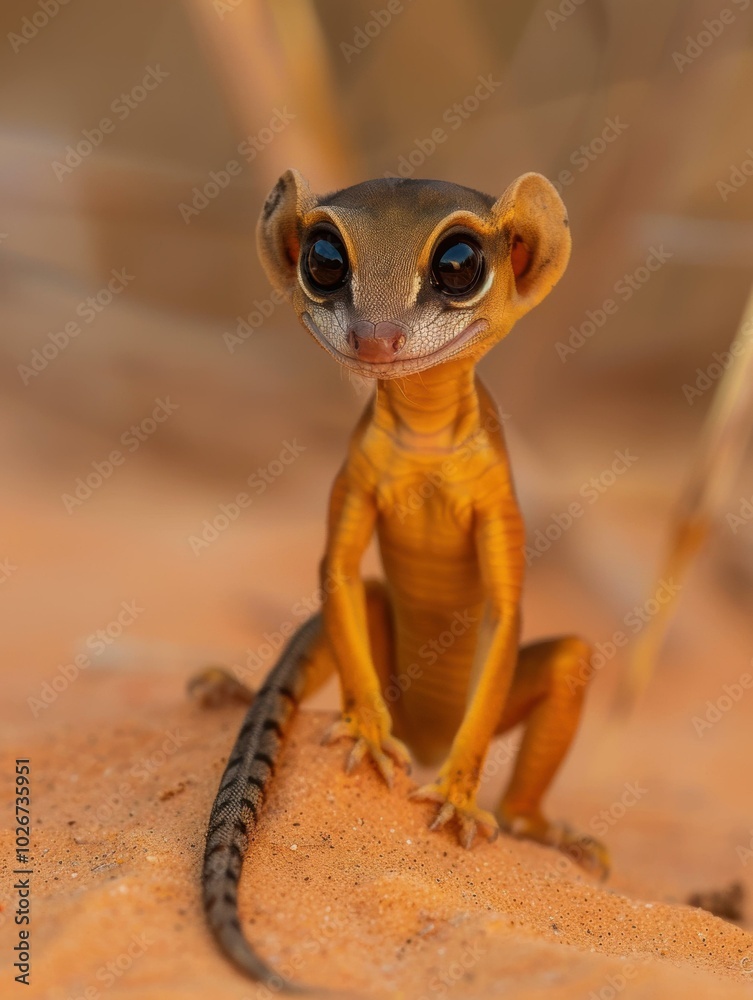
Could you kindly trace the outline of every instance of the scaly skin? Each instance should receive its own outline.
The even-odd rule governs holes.
[[[573,739],[581,712],[591,649],[580,639],[569,637],[519,647],[524,529],[513,488],[499,413],[474,371],[478,359],[555,285],[567,262],[571,242],[563,205],[546,179],[524,174],[498,201],[449,183],[375,181],[318,200],[294,171],[286,173],[268,198],[259,224],[259,251],[272,282],[292,297],[292,305],[306,328],[344,367],[376,377],[376,393],[355,429],[346,460],[332,487],[323,573],[323,612],[297,633],[247,716],[215,803],[205,862],[205,900],[212,929],[229,955],[246,971],[271,983],[274,974],[249,948],[238,929],[235,890],[243,857],[293,706],[336,669],[341,683],[343,713],[324,741],[349,740],[348,772],[368,758],[391,786],[395,763],[441,764],[435,781],[413,795],[436,804],[432,830],[453,822],[460,842],[470,848],[478,831],[492,838],[501,828],[559,848],[590,870],[605,875],[609,863],[603,846],[545,818],[540,804]],[[485,254],[483,268],[466,297],[442,296],[434,275],[438,247],[459,228]],[[491,739],[522,721],[526,728],[510,782],[494,815],[479,808],[476,797]],[[312,282],[306,262],[322,225],[336,234],[341,258],[347,257],[347,282],[330,293]],[[376,534],[386,581],[362,581],[361,555]]]

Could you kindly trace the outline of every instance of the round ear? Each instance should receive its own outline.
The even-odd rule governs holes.
[[[541,174],[527,173],[515,180],[493,206],[492,214],[508,245],[508,262],[512,272],[515,292],[513,298],[518,317],[523,315],[545,298],[563,274],[570,256],[571,238],[566,209],[554,186]]]
[[[289,169],[279,179],[265,201],[256,229],[257,250],[268,279],[277,290],[286,293],[290,292],[293,286],[300,247],[299,229],[301,216],[316,204],[316,199],[311,193],[305,179],[294,169]]]

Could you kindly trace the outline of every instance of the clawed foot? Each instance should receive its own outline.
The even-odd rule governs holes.
[[[225,668],[217,666],[211,666],[202,670],[188,681],[187,688],[189,696],[203,708],[216,708],[232,702],[240,702],[244,704],[250,704],[255,696],[254,692],[239,681]]]
[[[452,787],[447,781],[440,778],[436,781],[415,790],[410,797],[417,800],[437,803],[440,807],[429,826],[432,831],[439,830],[451,820],[457,820],[459,842],[467,849],[471,848],[478,832],[492,842],[500,832],[494,815],[476,806],[475,795]]]
[[[342,739],[352,739],[354,743],[346,760],[345,770],[349,775],[366,756],[370,757],[388,786],[392,787],[394,779],[394,763],[410,772],[410,754],[406,746],[399,740],[391,735],[385,727],[375,722],[369,724],[360,720],[355,713],[348,713],[330,727],[322,739],[322,744],[330,744]]]
[[[518,838],[527,839],[556,848],[585,870],[601,880],[606,878],[610,870],[610,860],[608,850],[601,842],[587,834],[580,833],[565,823],[551,823],[542,816],[510,815],[501,809],[498,815],[501,829]]]

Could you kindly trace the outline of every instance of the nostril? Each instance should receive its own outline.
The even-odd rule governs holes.
[[[349,330],[347,336],[347,342],[353,352],[357,355],[359,354],[368,340],[374,336],[374,324],[364,321],[360,321],[353,324]]]
[[[395,323],[390,321],[383,321],[376,324],[374,335],[382,343],[384,354],[388,353],[395,354],[402,349],[406,342],[406,335],[402,327]]]
[[[347,335],[347,342],[352,352],[359,360],[376,363],[385,363],[391,361],[406,343],[406,336],[402,329],[392,322],[384,321],[375,324],[367,321],[359,321],[350,328]]]

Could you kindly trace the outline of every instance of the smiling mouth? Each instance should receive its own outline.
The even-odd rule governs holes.
[[[304,312],[301,317],[306,327],[320,345],[324,348],[345,367],[365,377],[385,379],[396,378],[421,371],[456,355],[458,351],[472,340],[477,334],[485,332],[489,325],[489,321],[483,318],[474,320],[449,341],[430,353],[416,357],[398,358],[389,362],[366,362],[345,354],[333,346],[324,336],[308,312]]]

